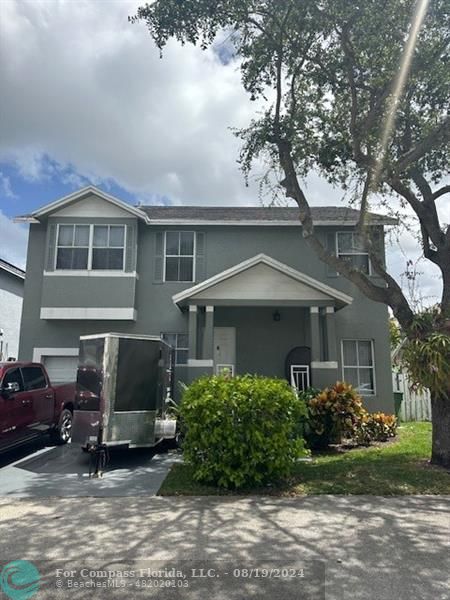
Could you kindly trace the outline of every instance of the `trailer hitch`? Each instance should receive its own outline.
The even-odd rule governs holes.
[[[107,444],[101,443],[87,443],[86,450],[89,454],[90,458],[89,469],[89,478],[101,478],[106,467],[109,461],[109,453]]]

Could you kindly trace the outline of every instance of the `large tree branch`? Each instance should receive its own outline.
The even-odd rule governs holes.
[[[393,190],[405,199],[410,205],[416,214],[421,224],[425,229],[430,239],[436,247],[441,247],[445,241],[443,238],[443,233],[440,227],[437,215],[435,211],[430,211],[429,207],[425,202],[421,202],[410,188],[396,176],[391,174],[388,178],[387,182]]]
[[[400,173],[406,170],[412,163],[416,162],[420,159],[432,148],[443,142],[450,140],[450,118],[447,116],[441,123],[419,142],[410,150],[400,157],[394,169],[396,173]]]
[[[360,289],[369,299],[389,305],[402,326],[407,329],[412,322],[413,314],[401,289],[392,277],[386,273],[378,256],[373,253],[374,266],[378,274],[387,282],[385,287],[377,285],[367,276],[362,272],[354,268],[346,261],[330,253],[325,247],[315,233],[311,212],[308,202],[299,184],[292,158],[290,144],[285,140],[278,140],[277,145],[280,161],[285,177],[281,184],[285,189],[286,196],[294,199],[299,207],[299,216],[303,229],[303,236],[314,250],[321,260],[343,275]]]
[[[446,185],[432,193],[433,200],[435,200],[446,194],[450,193],[450,185]]]

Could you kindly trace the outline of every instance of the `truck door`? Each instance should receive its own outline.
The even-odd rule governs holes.
[[[54,400],[54,391],[48,384],[47,378],[42,367],[37,365],[21,367],[24,384],[24,388],[25,392],[29,392],[32,397],[33,421],[37,430],[42,430],[47,428],[53,423],[55,411]]]
[[[1,427],[0,434],[1,444],[5,446],[11,445],[29,436],[29,427],[33,421],[32,400],[30,394],[24,391],[23,381],[21,372],[19,368],[11,368],[5,374],[1,383],[2,390],[10,389],[7,393],[3,392],[0,401],[0,407]]]

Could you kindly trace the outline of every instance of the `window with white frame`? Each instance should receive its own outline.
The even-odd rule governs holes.
[[[361,271],[366,274],[370,274],[370,263],[368,253],[364,246],[363,241],[357,233],[353,232],[337,232],[336,237],[336,252],[337,256],[351,263],[352,267]]]
[[[170,345],[175,351],[175,365],[186,365],[188,361],[188,352],[189,348],[188,339],[188,335],[180,333],[162,333],[161,338]]]
[[[373,340],[342,340],[342,354],[343,376],[344,381],[351,384],[357,389],[360,394],[367,395],[371,395],[375,394],[375,373]]]
[[[125,225],[75,225],[58,224],[56,259],[56,270],[124,270],[125,246]]]
[[[164,256],[165,272],[164,281],[190,282],[194,281],[194,267],[195,245],[195,233],[186,231],[167,231],[165,234],[165,242],[164,246],[165,250]]]

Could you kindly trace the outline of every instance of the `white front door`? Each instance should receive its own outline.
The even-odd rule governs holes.
[[[233,375],[235,371],[236,351],[236,329],[233,327],[214,327],[214,360],[215,372],[218,373],[227,368]]]

